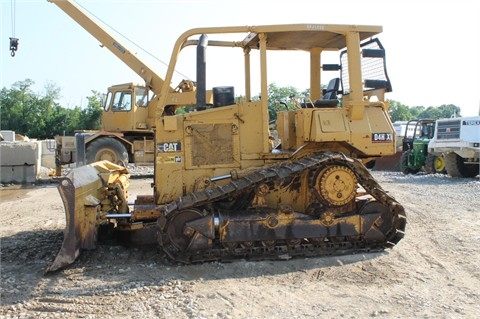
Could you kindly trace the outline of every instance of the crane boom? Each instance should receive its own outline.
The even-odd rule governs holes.
[[[104,28],[94,21],[88,13],[73,1],[69,0],[47,0],[50,2],[55,4],[63,11],[100,42],[104,46],[108,49],[131,69],[139,75],[145,82],[146,86],[158,95],[159,95],[164,82],[162,78],[143,62],[134,54],[131,53],[119,40],[115,38]],[[171,92],[175,90],[170,87],[169,91]]]

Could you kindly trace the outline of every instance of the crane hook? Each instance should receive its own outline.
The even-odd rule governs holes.
[[[10,37],[10,44],[11,56],[13,57],[15,56],[15,52],[16,52],[18,48],[18,44],[19,40],[18,38],[14,38]]]

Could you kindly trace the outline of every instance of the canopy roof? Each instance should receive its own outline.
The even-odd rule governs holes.
[[[202,34],[209,34],[207,35],[221,34],[248,33],[244,40],[232,41],[233,39],[222,41],[209,40],[209,46],[226,46],[247,47],[253,49],[258,49],[260,41],[260,34],[265,34],[267,38],[267,50],[309,50],[313,48],[322,48],[325,50],[339,50],[346,47],[346,35],[350,32],[358,32],[361,41],[372,37],[382,32],[382,26],[350,25],[324,24],[291,24],[287,25],[244,26],[230,27],[224,27],[202,28],[192,29],[184,33],[181,39],[185,39]],[[183,46],[196,44],[196,40],[187,40]]]

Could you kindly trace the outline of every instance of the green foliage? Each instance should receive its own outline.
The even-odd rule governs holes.
[[[409,110],[408,106],[407,106],[396,101],[390,100],[389,103],[390,103],[390,107],[388,111],[391,118],[393,122],[398,121],[407,121],[411,119],[413,119],[411,112]]]
[[[399,102],[393,100],[389,100],[390,105],[389,112],[392,122],[399,121],[406,121],[416,119],[431,119],[435,120],[437,119],[455,117],[453,116],[460,117],[461,115],[461,108],[452,104],[443,105],[436,107],[430,106],[426,108],[423,106],[417,106],[409,107]]]
[[[56,135],[73,135],[75,130],[82,130],[86,129],[95,130],[100,129],[102,109],[101,104],[101,97],[99,93],[92,91],[93,95],[88,98],[88,105],[85,110],[77,106],[72,109],[62,107],[57,101],[60,96],[60,89],[55,85],[50,83],[45,86],[46,93],[43,95],[36,94],[31,89],[35,82],[27,78],[26,80],[17,82],[12,85],[11,89],[3,88],[0,93],[0,126],[2,130],[12,130],[17,133],[40,139],[52,138]]]
[[[450,104],[437,107],[430,106],[426,108],[423,106],[416,106],[410,107],[394,100],[389,100],[390,106],[388,112],[391,118],[392,122],[399,121],[406,121],[414,119],[432,119],[449,118],[453,116],[461,117],[461,109],[457,106]],[[284,87],[280,87],[273,83],[268,86],[269,110],[269,114],[270,122],[276,121],[278,111],[289,109],[294,109],[295,107],[292,97],[309,96],[309,91],[307,90],[300,92],[295,88],[291,86]]]
[[[82,118],[79,124],[83,129],[90,130],[97,130],[101,128],[102,104],[102,97],[101,93],[92,90],[92,96],[87,97],[88,103],[87,108],[81,111],[82,115]]]
[[[17,133],[40,139],[52,138],[56,135],[73,135],[76,130],[99,130],[101,126],[102,106],[100,93],[93,91],[91,96],[87,97],[88,103],[87,107],[83,109],[78,106],[71,108],[64,108],[56,101],[60,96],[60,90],[55,84],[49,83],[45,86],[46,93],[42,95],[36,94],[31,89],[35,82],[30,79],[13,83],[11,89],[2,88],[0,92],[0,129],[5,130],[12,130]],[[459,107],[451,104],[434,107],[415,106],[409,107],[397,101],[390,100],[389,114],[393,122],[398,121],[405,121],[413,119],[432,119],[449,118],[453,116],[461,116]],[[293,97],[308,96],[308,90],[301,92],[291,86],[281,87],[273,83],[268,86],[269,116],[271,122],[276,120],[278,111],[295,108]],[[189,110],[177,110],[177,114]],[[261,98],[257,97],[253,100]]]
[[[270,122],[276,121],[277,117],[277,112],[283,110],[292,109],[296,108],[291,98],[299,95],[298,90],[292,86],[282,87],[277,86],[275,83],[271,83],[268,87],[268,98],[269,118]]]

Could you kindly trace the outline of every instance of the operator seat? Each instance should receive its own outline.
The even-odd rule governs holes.
[[[336,100],[337,98],[337,93],[339,89],[340,79],[338,78],[334,78],[330,80],[325,91],[325,93],[323,96],[323,100]]]
[[[314,107],[321,108],[335,107],[337,106],[339,102],[337,98],[337,94],[339,89],[340,82],[340,78],[334,78],[329,81],[329,82],[322,98],[322,100],[317,100],[313,101]]]

